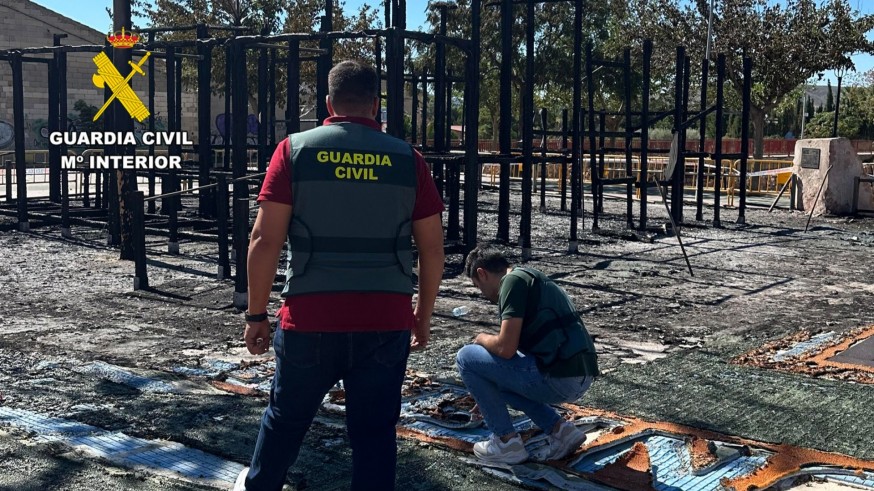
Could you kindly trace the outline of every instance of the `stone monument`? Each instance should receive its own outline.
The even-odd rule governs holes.
[[[805,139],[796,141],[794,157],[794,172],[797,177],[796,208],[806,212],[813,210],[815,215],[829,214],[834,215],[851,214],[853,205],[854,189],[857,177],[866,177],[862,164],[850,142],[845,138],[827,138],[823,139]],[[874,209],[874,196],[871,183],[860,183],[858,193],[858,207],[861,211]],[[822,191],[817,199],[821,186]]]

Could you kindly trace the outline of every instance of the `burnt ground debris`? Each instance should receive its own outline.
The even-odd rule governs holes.
[[[570,293],[596,341],[604,374],[578,404],[645,418],[672,422],[763,441],[798,445],[874,460],[874,424],[868,412],[874,401],[874,387],[729,364],[733,357],[801,329],[843,331],[874,323],[871,308],[874,291],[870,260],[874,251],[874,220],[861,218],[819,217],[804,234],[806,214],[748,209],[746,226],[734,226],[735,210],[722,210],[723,229],[692,223],[683,228],[683,238],[696,275],[690,278],[675,238],[653,231],[626,231],[622,203],[607,199],[600,234],[582,233],[579,254],[567,254],[568,212],[559,212],[557,199],[551,196],[547,213],[533,215],[532,264],[555,278]],[[73,370],[96,359],[130,368],[170,371],[177,366],[196,366],[206,357],[243,358],[241,316],[230,307],[233,284],[215,280],[215,244],[181,243],[182,255],[167,255],[164,237],[148,237],[150,291],[132,292],[133,263],[117,260],[118,252],[102,246],[105,231],[75,227],[72,240],[63,239],[55,227],[35,227],[31,233],[0,231],[2,301],[0,340],[0,389],[4,405],[67,418],[138,437],[172,440],[238,462],[247,463],[253,448],[264,398],[219,394],[166,394],[141,391]],[[206,489],[197,485],[133,470],[112,467],[57,446],[39,444],[18,430],[3,428],[0,441],[0,489]],[[429,350],[411,356],[410,368],[440,377],[454,377],[454,354],[480,330],[496,330],[495,310],[460,273],[462,256],[451,253],[437,304]],[[506,489],[511,486],[461,462],[452,452],[401,439],[398,487],[422,490]],[[348,443],[342,427],[315,423],[297,464],[288,475],[294,489],[346,489],[350,471]],[[480,241],[496,236],[497,193],[481,194]],[[659,202],[649,206],[653,224],[668,220]],[[456,318],[450,312],[459,305],[470,306],[470,314]],[[504,246],[514,260],[519,260],[519,248]],[[512,216],[511,236],[518,231],[518,215]]]

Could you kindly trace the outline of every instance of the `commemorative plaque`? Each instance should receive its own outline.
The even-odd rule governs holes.
[[[817,148],[802,148],[801,163],[802,168],[816,169],[820,169],[820,156],[821,150]]]

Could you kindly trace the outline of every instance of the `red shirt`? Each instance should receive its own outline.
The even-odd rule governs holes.
[[[277,314],[282,329],[315,332],[345,332],[407,330],[413,328],[414,322],[411,296],[402,294],[378,293],[324,293],[287,297]],[[293,205],[289,155],[289,141],[286,137],[277,147],[272,157],[258,200]],[[416,198],[412,220],[419,220],[443,212],[444,206],[423,156],[414,150],[415,163],[418,179]],[[378,123],[374,119],[334,116],[325,120],[324,124],[347,122],[362,124],[380,131]]]

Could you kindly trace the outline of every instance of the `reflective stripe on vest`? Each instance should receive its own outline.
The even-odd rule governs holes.
[[[293,215],[288,234],[288,264],[283,296],[317,293],[344,292],[375,292],[412,294],[412,214],[416,199],[417,178],[413,150],[407,143],[361,124],[351,123],[335,123],[289,136]]]

